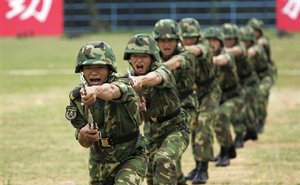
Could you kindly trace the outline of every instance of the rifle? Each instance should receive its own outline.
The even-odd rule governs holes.
[[[90,105],[87,106],[88,116],[88,123],[91,129],[96,129],[98,130],[97,122],[96,124],[94,121],[92,112],[91,107]],[[80,75],[80,79],[83,90],[84,93],[82,94],[87,95],[87,93],[86,89],[88,85],[84,77],[83,72],[81,72]]]

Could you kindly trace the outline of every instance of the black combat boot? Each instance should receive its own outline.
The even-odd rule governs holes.
[[[229,152],[229,148],[225,147],[221,147],[220,155],[216,163],[216,166],[219,167],[224,167],[229,165],[230,163]]]
[[[236,148],[233,144],[229,149],[228,147],[228,155],[230,159],[236,158],[237,154],[236,153]],[[217,156],[214,157],[212,161],[215,162],[216,162],[220,159],[221,153],[221,149],[220,152]]]
[[[196,173],[192,181],[192,184],[205,184],[207,182],[208,178],[208,162],[199,162],[197,166]]]
[[[258,136],[256,130],[252,129],[248,129],[244,137],[244,142],[251,139],[252,140],[257,140],[258,138]]]
[[[177,185],[187,185],[186,182],[185,177],[183,175],[180,177],[178,177],[177,181]]]
[[[197,167],[199,163],[200,162],[196,161],[196,167],[185,176],[185,180],[193,180],[193,178],[194,178],[196,173]]]
[[[236,149],[235,145],[231,145],[231,147],[229,147],[228,152],[229,158],[232,159],[236,158],[237,154],[236,151]]]
[[[243,148],[244,144],[243,135],[241,133],[237,133],[235,139],[234,144],[236,148]]]

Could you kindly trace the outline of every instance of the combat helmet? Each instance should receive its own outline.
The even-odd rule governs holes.
[[[159,49],[156,42],[151,36],[144,34],[136,34],[130,38],[125,49],[123,60],[129,60],[130,56],[130,54],[136,53],[139,54],[145,53],[151,55],[151,56],[154,60],[159,62],[160,60]]]
[[[180,38],[183,39],[185,37],[199,37],[201,36],[200,29],[200,25],[198,21],[196,19],[192,18],[183,18],[178,24],[181,31]]]
[[[156,23],[155,25],[152,33],[155,40],[160,39],[179,39],[180,31],[180,30],[176,21],[172,19],[162,19],[157,22]]]
[[[98,41],[90,41],[92,42],[88,42],[83,46],[81,48],[78,54],[75,69],[75,73],[78,73],[82,71],[82,66],[87,65],[93,65],[100,64],[108,66],[108,67],[111,71],[116,72],[117,70],[116,65],[116,61],[114,53],[112,49],[107,43]]]
[[[264,21],[254,18],[250,19],[247,23],[247,26],[249,26],[253,28],[254,30],[258,30],[261,34],[263,33],[262,28],[264,23],[262,22]]]
[[[204,37],[207,39],[212,38],[216,38],[221,42],[222,48],[224,45],[224,38],[223,34],[219,28],[217,27],[210,27],[206,29],[205,29],[204,33]]]
[[[240,31],[238,27],[237,26],[237,25],[229,23],[225,23],[221,26],[223,27],[221,28],[225,39],[228,38],[236,38],[238,41],[240,38]]]
[[[252,41],[254,44],[256,41],[255,34],[253,28],[248,26],[244,27],[241,27],[240,30],[241,35],[241,39],[245,41]]]

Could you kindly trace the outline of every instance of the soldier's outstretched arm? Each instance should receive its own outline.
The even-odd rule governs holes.
[[[201,56],[202,52],[201,48],[196,45],[193,45],[189,46],[185,46],[186,50],[191,53],[195,55],[196,56]]]
[[[133,84],[134,89],[138,92],[142,89],[143,86],[154,86],[159,84],[162,83],[163,79],[161,76],[161,75],[154,71],[151,72],[145,75],[138,76],[134,76],[133,79]]]
[[[89,105],[93,104],[96,100],[98,98],[105,100],[109,100],[118,99],[120,96],[121,98],[121,92],[118,86],[117,86],[113,84],[105,83],[99,86],[90,86],[86,88],[86,95],[82,94],[82,101],[85,105]]]
[[[174,70],[180,67],[181,66],[181,62],[185,60],[183,56],[179,55],[177,55],[173,57],[167,61],[162,64],[166,65],[170,70]]]
[[[243,53],[243,49],[241,47],[235,46],[231,48],[225,48],[226,51],[230,53],[234,56],[241,56]]]
[[[253,48],[249,48],[248,51],[248,56],[249,58],[253,58],[256,54],[257,53],[255,49]]]
[[[227,56],[225,55],[217,55],[219,56],[214,56],[213,59],[213,63],[216,65],[224,65],[228,64],[229,60]]]

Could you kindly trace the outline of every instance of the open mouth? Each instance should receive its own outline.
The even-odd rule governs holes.
[[[171,51],[171,49],[169,48],[165,48],[164,51],[166,53],[170,53]]]
[[[139,64],[135,66],[137,67],[136,68],[139,73],[144,72],[144,65],[140,64]]]
[[[90,85],[100,85],[101,81],[101,79],[99,78],[91,78],[90,81]]]

